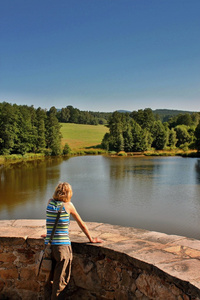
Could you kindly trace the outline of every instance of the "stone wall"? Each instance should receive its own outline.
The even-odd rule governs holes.
[[[196,240],[137,229],[96,223],[87,223],[92,235],[100,237],[105,241],[101,244],[89,244],[75,222],[71,222],[71,237],[74,257],[72,268],[72,274],[68,288],[68,299],[76,300],[81,299],[117,299],[124,300],[134,299],[187,300],[200,299],[200,242]],[[37,279],[34,269],[36,256],[43,247],[43,240],[40,236],[45,232],[44,220],[18,220],[16,221],[0,221],[0,299],[43,299],[43,293],[45,278],[43,274]]]

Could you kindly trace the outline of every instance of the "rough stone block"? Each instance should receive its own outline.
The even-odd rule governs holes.
[[[39,292],[41,288],[39,282],[35,281],[36,280],[32,280],[28,279],[30,280],[21,280],[16,282],[16,288],[20,290],[22,289],[25,290],[30,291]]]
[[[5,247],[11,247],[11,248],[17,245],[21,245],[21,246],[26,244],[26,237],[21,237],[9,236],[8,234],[4,236],[2,236],[2,233],[0,239],[1,247],[7,246]]]
[[[0,294],[3,289],[5,285],[5,281],[1,279],[0,280]]]
[[[136,285],[139,291],[140,291],[145,295],[151,299],[159,299],[176,300],[176,297],[169,288],[169,285],[168,285],[163,282],[157,277],[156,276],[143,273],[143,274],[140,275],[136,281]]]
[[[24,268],[23,267],[20,273],[20,278],[23,280],[28,280],[32,279],[35,274],[34,265]]]
[[[4,280],[4,281],[8,279],[17,279],[19,275],[18,272],[17,268],[8,269],[4,269],[0,268],[0,278]]]
[[[7,253],[3,252],[5,253],[0,253],[0,262],[12,262],[12,263],[16,260],[16,256],[12,253]]]

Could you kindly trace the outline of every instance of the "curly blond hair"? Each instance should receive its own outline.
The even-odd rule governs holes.
[[[71,198],[73,193],[72,188],[70,184],[66,182],[62,182],[64,183],[59,183],[55,189],[55,191],[53,195],[53,199],[58,201],[69,202]]]

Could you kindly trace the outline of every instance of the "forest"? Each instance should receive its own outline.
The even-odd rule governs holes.
[[[106,133],[102,142],[102,147],[107,150],[111,151],[140,152],[154,149],[157,150],[171,150],[177,147],[186,151],[189,149],[196,149],[200,152],[200,113],[196,112],[192,113],[180,113],[169,118],[167,122],[162,122],[158,114],[156,114],[149,108],[143,109],[129,113],[123,113],[115,111],[109,119],[108,123],[109,133]]]
[[[169,111],[162,111],[162,116],[158,115],[158,111],[153,111],[149,108],[131,112],[121,112],[117,111],[110,113],[82,111],[72,106],[68,106],[59,110],[53,106],[48,110],[31,106],[12,104],[3,101],[0,105],[0,155],[35,153],[43,153],[46,155],[57,155],[66,154],[69,150],[67,143],[62,150],[61,143],[61,122],[66,123],[89,124],[95,125],[99,124],[103,124],[109,128],[109,133],[106,133],[102,141],[102,148],[111,151],[139,152],[153,149],[158,150],[179,148],[184,150],[191,149],[196,149],[200,152],[200,112],[191,113],[187,112],[169,116]]]
[[[58,155],[62,154],[61,145],[61,135],[60,130],[61,126],[59,123],[57,116],[57,110],[53,106],[48,112],[40,108],[35,109],[33,106],[11,104],[4,102],[0,104],[0,155],[17,154],[23,154],[32,152],[35,153],[44,153],[47,155]]]
[[[111,115],[111,113],[98,112],[86,111],[82,111],[70,105],[57,111],[57,117],[59,122],[66,123],[85,124],[91,125],[106,124],[107,124],[108,120],[108,119]]]

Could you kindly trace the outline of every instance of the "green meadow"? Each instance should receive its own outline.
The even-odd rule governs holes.
[[[69,147],[74,151],[80,149],[95,148],[99,146],[97,145],[100,145],[102,140],[104,136],[109,130],[106,126],[102,125],[87,125],[81,124],[65,123],[61,123],[62,145],[64,146],[65,143],[68,143]]]

